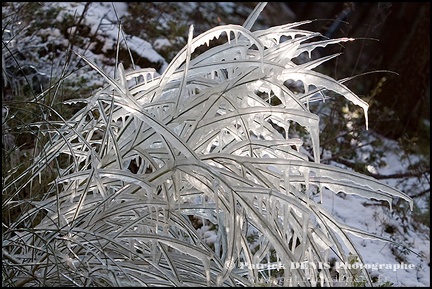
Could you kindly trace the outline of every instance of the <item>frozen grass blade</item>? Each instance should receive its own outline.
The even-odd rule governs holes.
[[[364,110],[367,130],[368,104],[343,84],[348,78],[341,81],[311,70],[340,54],[325,56],[296,65],[293,59],[302,54],[310,54],[314,49],[353,40],[345,38],[311,42],[318,33],[295,29],[308,21],[278,26],[261,31],[250,31],[266,3],[259,3],[243,25],[221,25],[194,37],[192,25],[187,45],[179,52],[162,75],[154,77],[154,69],[144,69],[128,72],[119,64],[117,77],[113,78],[85,57],[77,54],[106,80],[107,85],[84,102],[85,106],[61,126],[45,145],[40,156],[15,179],[8,179],[5,189],[10,190],[15,186],[20,190],[34,182],[42,170],[66,156],[68,161],[41,199],[25,200],[33,207],[16,218],[3,233],[3,255],[7,261],[4,267],[9,282],[27,286],[248,286],[258,284],[262,278],[275,277],[279,286],[333,286],[335,282],[328,268],[321,272],[316,271],[244,268],[243,264],[265,265],[278,260],[287,266],[294,262],[314,261],[327,262],[330,253],[343,262],[349,262],[348,255],[360,255],[348,235],[355,234],[368,238],[368,233],[342,224],[322,207],[322,195],[314,195],[315,190],[342,191],[368,198],[384,200],[391,204],[392,198],[402,198],[412,204],[412,200],[405,194],[370,177],[322,164],[319,158],[319,116],[309,110],[309,98],[318,92],[325,99],[326,91],[333,91]],[[199,53],[196,49],[223,35],[226,42]],[[306,129],[305,139],[292,138],[293,123]],[[304,91],[295,91],[285,83],[300,81]],[[13,196],[6,199],[2,206],[13,205]],[[367,271],[360,271],[361,275],[371,282]],[[133,82],[141,76],[145,79],[141,83]],[[313,160],[304,152],[311,149]]]

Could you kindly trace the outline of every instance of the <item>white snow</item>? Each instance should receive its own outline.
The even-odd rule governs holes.
[[[105,53],[107,50],[115,48],[117,41],[120,40],[124,48],[127,43],[127,47],[135,52],[141,57],[145,58],[152,62],[156,63],[161,62],[163,67],[158,71],[162,74],[168,65],[167,61],[158,53],[155,51],[150,43],[142,39],[125,34],[124,31],[119,29],[121,22],[121,18],[127,15],[127,2],[91,2],[85,15],[85,23],[91,27],[91,34],[102,36],[104,39],[104,46],[102,49]],[[87,2],[53,2],[49,5],[55,5],[64,8],[63,14],[75,15],[78,19],[84,11]],[[93,55],[86,52],[85,56],[88,57]]]
[[[414,231],[410,228],[405,234],[400,221],[396,215],[390,218],[389,208],[387,204],[372,206],[366,206],[362,203],[373,203],[373,202],[354,195],[349,195],[341,194],[335,195],[332,191],[324,190],[323,205],[339,219],[348,225],[368,232],[380,236],[391,239],[399,238],[398,234],[400,234],[400,239],[396,240],[403,244],[407,245],[418,254],[425,255],[421,258],[412,253],[403,254],[403,250],[394,249],[396,254],[400,254],[406,260],[402,261],[411,269],[397,268],[398,264],[402,266],[396,259],[392,249],[396,247],[389,243],[378,240],[366,239],[351,235],[350,236],[360,253],[365,264],[376,265],[384,264],[381,269],[376,269],[370,270],[371,275],[379,278],[378,284],[388,281],[397,286],[417,287],[430,286],[430,268],[428,265],[430,261],[430,239],[428,234]],[[397,234],[391,234],[385,232],[385,224],[396,226]]]
[[[393,286],[414,287],[430,287],[430,236],[429,227],[422,230],[417,230],[409,224],[412,220],[409,211],[406,218],[396,212],[396,207],[392,213],[387,203],[380,204],[354,195],[336,194],[328,190],[323,190],[323,205],[339,219],[348,225],[397,242],[406,246],[415,252],[410,252],[390,243],[377,240],[365,239],[352,235],[352,240],[359,250],[365,264],[377,265],[378,269],[369,270],[371,275],[378,278],[378,285],[388,281],[394,284]],[[385,144],[389,149],[383,159],[387,165],[380,167],[370,167],[370,171],[383,175],[388,175],[403,172],[407,167],[418,156],[411,156],[403,161],[399,159],[400,150],[398,150],[396,141],[383,138]],[[403,191],[402,187],[408,187],[414,184],[415,178],[408,178],[402,183],[395,179],[385,179],[380,181]],[[424,200],[415,200],[418,206],[425,207]],[[365,151],[373,148],[365,146]],[[386,232],[388,228],[395,231]],[[417,189],[422,192],[422,187]],[[381,263],[383,268],[378,268]]]

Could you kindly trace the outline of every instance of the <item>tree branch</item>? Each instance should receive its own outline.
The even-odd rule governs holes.
[[[418,172],[409,171],[400,173],[396,173],[387,175],[379,174],[375,174],[368,171],[366,171],[361,173],[372,177],[376,179],[397,179],[415,177],[420,177],[422,176],[427,172],[423,171],[416,171]],[[342,164],[353,169],[355,169],[355,163],[349,161],[339,157],[333,159],[334,161]]]

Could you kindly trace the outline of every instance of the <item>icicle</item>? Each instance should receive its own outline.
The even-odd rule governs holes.
[[[368,130],[368,108],[367,106],[363,106],[364,114],[365,116],[366,130]]]
[[[216,240],[215,241],[214,245],[215,251],[215,255],[219,257],[221,252],[220,251],[221,247],[221,243],[220,245],[222,231],[220,228],[217,232]],[[217,218],[223,220],[223,219],[219,217],[220,214],[222,214],[223,211],[216,215],[218,216]]]
[[[202,259],[204,270],[205,268],[206,277],[207,287],[210,287],[211,276],[210,273],[210,258],[204,258]]]
[[[130,248],[129,253],[129,258],[131,261],[133,257],[132,256],[132,252],[136,251],[134,249],[134,243],[133,238],[129,238],[129,243],[130,247],[129,250]]]
[[[205,209],[206,206],[206,202],[205,195],[201,194],[199,198],[200,198],[200,202]]]
[[[283,231],[285,239],[288,241],[290,237],[291,233],[289,225],[289,215],[290,207],[286,204],[284,204],[283,207]]]
[[[163,235],[168,235],[168,228],[169,224],[168,226],[169,221],[168,218],[168,214],[165,208],[164,207],[162,211],[163,215]]]
[[[271,263],[270,256],[270,252],[267,252],[266,256],[267,260],[267,272],[270,280],[271,272]]]
[[[179,112],[179,104],[182,95],[186,86],[187,80],[187,74],[188,74],[192,51],[194,49],[192,48],[193,36],[194,27],[192,24],[189,28],[188,41],[187,46],[185,67],[179,89],[178,90],[178,94],[176,100],[176,104],[174,110],[175,117],[177,117]]]
[[[124,90],[125,91],[127,91],[127,82],[124,67],[122,63],[119,63],[118,66],[119,76],[120,84]]]
[[[279,202],[277,199],[271,202],[272,206],[272,215],[274,216],[273,218],[277,221],[275,222],[279,222]]]
[[[289,195],[290,191],[290,184],[289,177],[290,175],[289,170],[290,170],[288,165],[288,168],[285,168],[283,178],[284,184],[286,195]]]
[[[214,178],[212,186],[213,187],[214,197],[215,206],[216,218],[216,219],[218,223],[219,213],[219,195],[218,197],[219,180]]]
[[[308,230],[309,216],[306,212],[302,212],[302,221],[303,219],[302,229],[301,244],[302,252],[306,252],[307,240],[308,240],[307,235]]]
[[[261,114],[258,115],[258,120],[259,124],[258,126],[257,133],[258,137],[262,136],[264,130],[263,127],[264,126],[263,123],[264,119],[263,121],[263,115]]]
[[[156,235],[158,233],[159,221],[159,208],[155,206],[154,206],[156,218],[155,227],[155,231]]]
[[[324,287],[324,283],[325,277],[323,271],[320,271],[319,273],[320,287]]]
[[[292,238],[291,251],[294,252],[295,252],[296,245],[297,241],[297,235],[294,231],[294,234],[292,234]]]
[[[309,130],[311,137],[313,149],[313,154],[315,163],[320,163],[320,158],[319,149],[320,151],[319,142],[319,130],[318,123],[313,122],[315,123],[310,123]]]
[[[284,270],[284,282],[283,287],[297,287],[295,283],[293,283],[293,279],[292,277],[291,270]]]
[[[316,272],[313,265],[311,265],[310,267],[309,265],[309,270],[307,270],[308,276],[310,279],[311,285],[312,287],[316,287],[317,283]],[[308,263],[309,263],[313,264],[314,260],[313,261],[313,256],[310,245],[308,248]]]
[[[156,242],[153,240],[150,241],[151,250],[152,262],[155,263],[156,263]]]
[[[71,190],[70,199],[70,203],[73,203],[73,201],[76,195],[76,192],[78,192],[78,186],[77,182],[73,182],[75,183],[75,189]]]
[[[179,200],[180,182],[180,176],[177,174],[180,172],[176,171],[175,171],[172,176],[172,180],[173,184],[172,185],[174,189],[174,193],[173,196],[174,202],[178,202],[179,204]]]
[[[223,140],[225,131],[222,129],[219,134],[219,152],[222,152],[223,146],[224,145]]]
[[[323,204],[323,194],[324,186],[320,186],[319,195],[320,193],[320,204]]]
[[[255,199],[257,199],[257,209],[261,214],[262,209],[262,205],[263,201],[261,196],[259,196]]]
[[[244,219],[243,214],[237,214],[236,217],[236,227],[239,228],[240,232],[242,230]],[[237,257],[236,259],[239,260],[240,256],[240,253],[242,249],[241,246],[241,240],[240,242],[239,238],[236,238],[235,246]]]

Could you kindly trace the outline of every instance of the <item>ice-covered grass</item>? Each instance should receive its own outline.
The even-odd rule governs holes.
[[[377,210],[366,211],[363,200],[382,201],[383,212],[393,206],[394,199],[402,199],[408,207],[412,206],[412,199],[393,186],[349,170],[319,163],[319,116],[309,110],[309,102],[322,100],[327,91],[331,91],[361,107],[367,113],[367,104],[340,82],[312,70],[335,55],[296,63],[299,56],[306,57],[316,48],[353,39],[322,40],[319,34],[298,29],[306,21],[251,32],[252,25],[265,5],[260,3],[243,26],[229,25],[220,26],[194,37],[192,25],[187,44],[160,75],[153,69],[124,70],[122,63],[114,74],[107,73],[86,56],[79,56],[104,78],[107,85],[89,98],[74,100],[84,104],[83,108],[55,130],[40,126],[50,137],[34,164],[12,179],[7,180],[3,189],[8,192],[33,185],[48,167],[58,174],[42,198],[16,201],[13,195],[3,201],[3,208],[26,202],[33,206],[8,226],[3,238],[4,278],[17,285],[125,286],[129,285],[206,286],[248,286],[261,283],[297,286],[372,284],[374,274],[380,273],[394,283],[416,286],[414,281],[402,281],[415,269],[370,271],[324,266],[333,262],[347,264],[396,263],[391,254],[376,255],[389,245],[410,253],[405,262],[423,266],[420,256],[428,256],[427,241],[391,239],[391,235],[382,234],[382,224],[395,225]],[[302,139],[289,137],[293,121],[305,127],[312,152],[308,154]],[[225,39],[223,43],[208,49],[198,55],[194,51],[199,47],[205,47],[214,39]],[[303,89],[292,91],[284,84],[298,83]],[[283,264],[285,268],[267,269],[267,263]],[[416,270],[420,282],[427,282],[422,270]],[[311,265],[307,268],[295,268],[298,263]],[[324,264],[320,271],[312,264]]]

